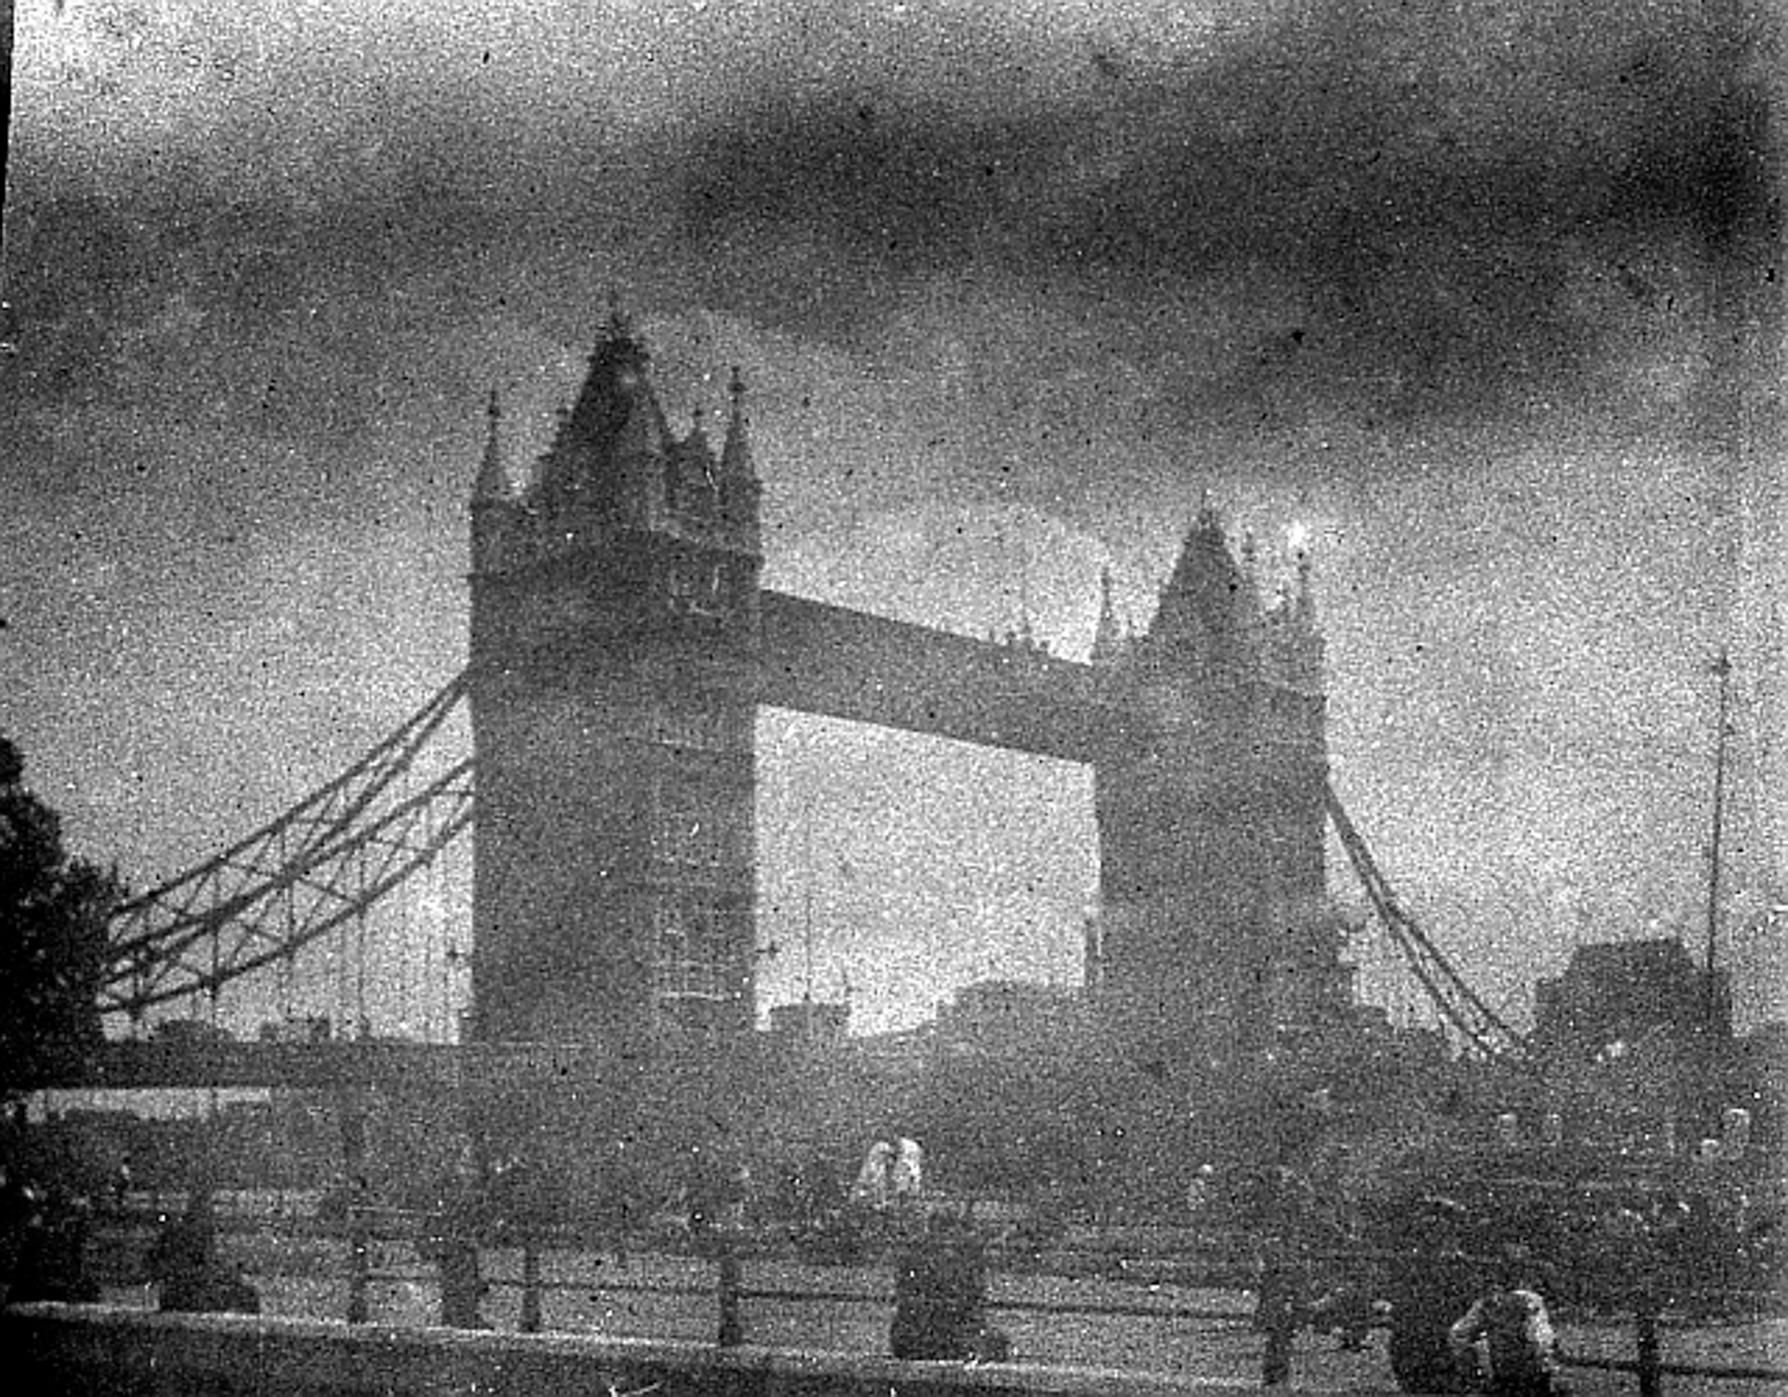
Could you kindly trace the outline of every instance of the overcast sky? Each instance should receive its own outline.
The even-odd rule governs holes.
[[[1558,973],[1575,941],[1680,932],[1702,947],[1717,650],[1737,664],[1729,953],[1747,1020],[1783,1012],[1788,965],[1754,923],[1788,861],[1779,370],[1779,202],[1770,124],[1787,67],[1778,32],[1737,5],[1668,0],[1157,2],[486,4],[442,0],[20,0],[4,262],[17,339],[0,394],[0,718],[77,847],[145,887],[245,832],[339,769],[454,674],[465,658],[465,503],[495,386],[513,461],[526,465],[571,397],[613,288],[640,320],[672,420],[722,406],[728,366],[744,367],[766,500],[769,586],[979,634],[1029,616],[1058,652],[1085,654],[1104,566],[1141,625],[1203,491],[1258,539],[1270,575],[1293,523],[1310,527],[1329,651],[1333,776],[1387,873],[1487,997],[1523,1018],[1533,976]],[[1074,769],[773,714],[761,723],[763,907],[767,998],[798,995],[809,892],[823,993],[851,979],[861,1023],[908,1023],[962,981],[988,972],[1077,979],[1080,919],[1095,886],[1088,776]],[[1362,946],[1374,995],[1406,1000]]]

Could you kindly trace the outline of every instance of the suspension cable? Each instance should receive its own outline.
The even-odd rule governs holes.
[[[1526,1039],[1478,995],[1401,904],[1330,784],[1324,787],[1325,809],[1354,870],[1360,880],[1379,919],[1410,970],[1445,1019],[1479,1052],[1527,1066],[1529,1055]]]

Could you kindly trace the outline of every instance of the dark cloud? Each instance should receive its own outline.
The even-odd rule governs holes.
[[[767,92],[750,119],[701,135],[684,190],[684,225],[697,246],[719,257],[792,233],[846,249],[828,296],[807,305],[800,326],[845,334],[885,301],[863,287],[974,263],[1144,301],[1188,284],[1275,275],[1290,293],[1278,322],[1233,350],[1226,372],[1197,386],[1190,407],[1246,410],[1272,395],[1337,397],[1391,418],[1507,412],[1541,389],[1568,394],[1604,350],[1606,329],[1630,318],[1625,307],[1588,307],[1571,292],[1587,268],[1611,275],[1640,303],[1656,295],[1632,266],[1666,252],[1753,265],[1780,231],[1764,83],[1780,52],[1773,32],[1748,15],[1714,27],[1699,7],[1646,4],[1432,7],[1343,0],[1309,9],[1169,66],[1138,72],[1090,47],[1083,62],[1100,79],[1054,107],[1000,118],[873,89]],[[782,288],[738,276],[733,293],[772,317]]]
[[[1023,282],[1074,301],[1156,372],[1179,425],[1276,432],[1331,409],[1391,432],[1454,416],[1487,421],[1583,396],[1587,410],[1630,414],[1599,368],[1645,326],[1707,313],[1716,268],[1755,272],[1779,239],[1767,87],[1782,55],[1774,26],[1740,9],[1632,0],[1440,7],[1332,0],[1167,45],[1159,16],[1097,34],[1042,40],[996,12],[977,20],[915,5],[911,31],[773,6],[704,82],[673,25],[639,38],[671,97],[663,119],[627,126],[591,104],[599,80],[551,50],[506,79],[470,57],[347,78],[313,55],[283,79],[283,121],[255,100],[224,103],[215,127],[159,142],[121,172],[29,148],[13,202],[10,296],[32,338],[14,381],[54,401],[109,365],[119,326],[162,324],[172,304],[218,332],[266,334],[332,300],[364,306],[406,279],[517,256],[593,262],[647,297],[655,280],[759,322],[873,352],[911,291],[940,276],[1005,289]],[[317,363],[280,345],[276,364],[328,381],[326,395],[278,381],[229,393],[271,430],[350,430],[378,409],[363,393],[377,366],[325,324],[304,326]],[[481,314],[502,291],[475,273],[412,310],[439,320]],[[588,288],[580,305],[538,298],[566,338],[588,337]],[[1197,303],[1215,297],[1227,314],[1216,324]],[[327,397],[326,421],[293,422]]]

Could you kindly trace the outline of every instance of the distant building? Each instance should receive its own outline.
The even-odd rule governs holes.
[[[769,1013],[769,1039],[772,1050],[827,1050],[837,1048],[848,1035],[850,1008],[849,1002],[824,1002],[804,999],[797,1002],[771,1006]]]
[[[190,1047],[234,1041],[234,1036],[227,1027],[194,1017],[162,1020],[152,1025],[149,1035],[152,1042],[183,1047]]]
[[[908,1027],[855,1037],[848,1040],[850,1054],[875,1079],[907,1089],[922,1076],[937,1043],[937,1023],[933,1018]]]
[[[314,1014],[263,1022],[257,1029],[257,1041],[270,1044],[317,1043],[333,1041],[333,1021],[326,1015]]]
[[[1732,1038],[1732,996],[1728,972],[1716,968],[1710,977],[1680,940],[1671,938],[1585,944],[1576,948],[1564,973],[1556,979],[1540,980],[1535,987],[1535,1043],[1543,1048],[1579,1053],[1585,1056],[1618,1057],[1632,1052],[1642,1044],[1661,1039],[1678,1041],[1705,1034],[1723,1042]]]
[[[935,1042],[942,1051],[1002,1054],[1026,1050],[1064,1049],[1076,1043],[1084,1023],[1084,1004],[1080,996],[1070,989],[1010,979],[989,979],[962,987],[951,1001],[939,1007]]]

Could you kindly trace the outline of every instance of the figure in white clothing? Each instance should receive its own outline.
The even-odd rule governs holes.
[[[895,1148],[886,1142],[877,1140],[870,1148],[851,1191],[852,1199],[877,1211],[885,1210],[890,1200],[892,1181],[891,1177],[896,1158]]]
[[[923,1150],[917,1142],[902,1136],[897,1143],[897,1153],[890,1168],[889,1179],[889,1192],[896,1205],[917,1204],[922,1197],[923,1185]]]
[[[1449,1338],[1456,1356],[1467,1362],[1475,1349],[1488,1361],[1488,1391],[1495,1397],[1563,1397],[1569,1390],[1560,1380],[1556,1338],[1545,1303],[1537,1291],[1514,1287],[1494,1290],[1480,1297],[1452,1326]]]

